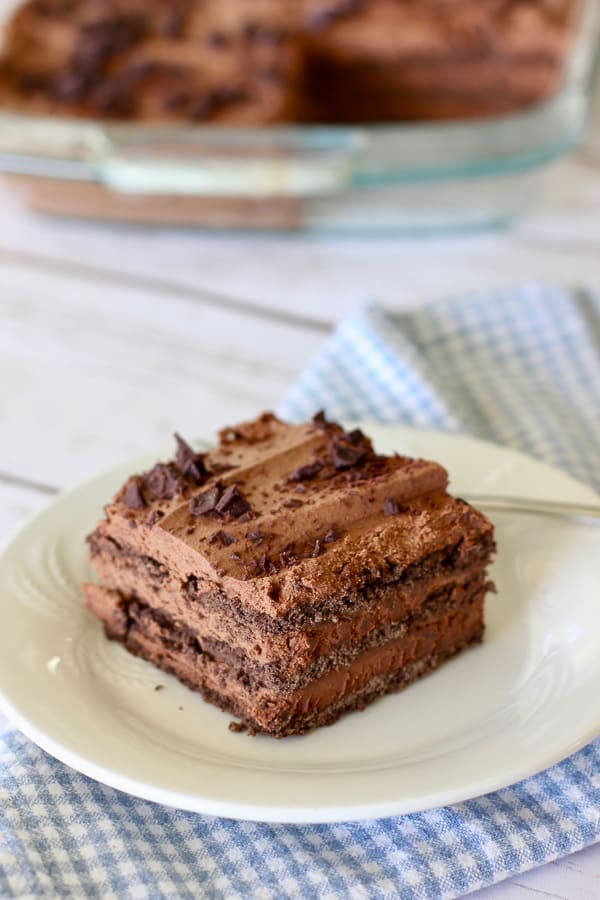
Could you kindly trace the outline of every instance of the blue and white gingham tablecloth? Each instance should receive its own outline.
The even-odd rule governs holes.
[[[267,825],[211,819],[137,800],[87,779],[46,755],[14,730],[0,736],[0,897],[31,898],[230,898],[354,900],[455,898],[600,840],[600,739],[543,773],[497,793],[438,810],[377,821],[316,826]],[[369,418],[466,431],[518,447],[565,467],[576,476],[600,488],[600,303],[590,294],[529,285],[462,298],[399,317],[373,306],[343,321],[278,410],[289,419],[304,419],[323,406],[330,417]]]

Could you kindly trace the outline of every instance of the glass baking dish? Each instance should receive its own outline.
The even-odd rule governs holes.
[[[218,228],[419,234],[507,225],[528,209],[546,165],[569,149],[582,134],[591,98],[600,34],[600,3],[586,0],[559,88],[551,99],[519,113],[496,118],[447,123],[414,123],[380,126],[317,126],[238,129],[209,126],[155,126],[33,116],[0,109],[0,172],[33,208],[46,213],[145,224]]]

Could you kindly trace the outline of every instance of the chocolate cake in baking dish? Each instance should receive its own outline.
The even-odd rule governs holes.
[[[475,117],[504,113],[547,98],[559,84],[580,0],[27,0],[8,22],[0,65],[0,102],[26,109],[87,117],[152,121],[186,121],[233,125],[259,125],[300,121],[366,122]]]

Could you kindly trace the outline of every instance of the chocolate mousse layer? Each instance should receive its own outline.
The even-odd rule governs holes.
[[[266,667],[249,664],[246,658],[232,653],[228,645],[215,642],[200,643],[192,633],[134,600],[128,600],[114,593],[112,610],[105,596],[102,610],[108,636],[124,645],[130,652],[151,662],[227,712],[239,717],[250,731],[265,733],[279,738],[308,732],[319,726],[332,724],[345,713],[360,709],[386,693],[399,691],[466,647],[481,641],[483,634],[483,599],[487,586],[479,585],[456,592],[455,596],[431,609],[431,618],[424,612],[407,623],[397,636],[351,653],[351,659],[342,656],[334,657],[325,672],[313,666],[302,679],[273,679]],[[94,588],[88,588],[88,607],[99,614],[100,606],[95,603]]]
[[[412,613],[390,615],[387,609],[380,615],[358,615],[339,625],[326,623],[311,633],[305,629],[276,636],[270,635],[260,643],[260,634],[255,630],[252,641],[231,633],[234,629],[218,630],[218,621],[204,622],[196,628],[188,621],[172,617],[164,608],[158,608],[137,594],[126,595],[119,591],[92,585],[85,588],[87,606],[104,622],[110,635],[119,640],[124,611],[131,618],[131,610],[135,610],[139,620],[163,624],[169,633],[183,634],[212,656],[237,668],[241,666],[254,682],[286,692],[308,683],[332,669],[347,664],[366,649],[384,644],[408,633],[416,624],[434,621],[466,598],[483,595],[488,587],[485,577],[480,575],[431,591]]]
[[[130,478],[105,509],[105,516],[89,539],[91,560],[103,584],[85,586],[88,608],[104,622],[108,636],[169,672],[243,720],[249,728],[276,736],[303,733],[408,682],[482,636],[482,601],[490,586],[485,570],[494,549],[492,525],[480,512],[446,492],[447,474],[439,464],[398,455],[380,456],[360,430],[345,431],[319,414],[307,425],[291,426],[266,413],[254,421],[223,430],[214,451],[199,455],[178,436],[176,458]],[[337,673],[343,673],[349,697],[339,697]]]

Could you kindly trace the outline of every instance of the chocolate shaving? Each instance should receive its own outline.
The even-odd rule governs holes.
[[[352,13],[358,9],[360,5],[360,0],[344,0],[335,5],[324,8],[320,7],[310,13],[307,24],[310,30],[314,32],[318,32],[328,27],[338,19],[348,15]]]
[[[282,567],[286,567],[295,564],[299,559],[294,543],[292,542],[285,546],[279,555],[280,562]]]
[[[213,113],[215,109],[215,104],[214,99],[211,94],[206,94],[195,99],[190,109],[190,117],[195,120],[202,121],[208,119]]]
[[[189,93],[181,89],[179,89],[167,93],[164,95],[163,104],[164,109],[172,112],[176,112],[184,109],[189,105],[191,97]]]
[[[111,80],[107,80],[102,84],[97,87],[93,94],[93,100],[99,110],[114,117],[131,117],[135,109],[134,98],[127,93],[128,86],[122,79],[114,78]]]
[[[209,34],[207,38],[207,42],[211,47],[218,48],[222,48],[226,46],[229,42],[227,35],[220,31],[215,30]]]
[[[84,24],[80,30],[78,44],[72,62],[77,68],[88,68],[92,64],[97,68],[103,63],[110,54],[127,49],[142,37],[146,28],[146,24],[143,17],[135,14],[129,14]]]
[[[222,515],[227,514],[235,518],[239,518],[250,511],[251,508],[249,503],[236,485],[230,485],[224,492],[215,506],[216,512]]]
[[[355,446],[362,446],[367,451],[372,451],[372,441],[359,429],[355,429],[345,434],[346,438]]]
[[[196,453],[178,433],[174,434],[177,444],[177,449],[175,462],[180,471],[187,477],[192,479],[198,484],[202,484],[206,479],[208,473],[204,464],[205,454]]]
[[[282,505],[286,508],[296,509],[302,507],[303,505],[302,501],[295,499],[291,499]]]
[[[396,500],[390,499],[385,499],[383,507],[384,516],[391,516],[399,514],[400,510],[400,507]]]
[[[257,575],[266,574],[268,569],[268,558],[265,553],[262,556],[252,560],[251,566]]]
[[[236,539],[233,535],[223,530],[219,530],[212,535],[208,540],[209,543],[212,544],[218,540],[222,546],[226,547],[231,545],[235,543]]]
[[[262,556],[251,561],[251,568],[256,576],[265,575],[276,575],[278,570],[272,560],[270,560],[266,554],[262,554]]]
[[[313,462],[297,468],[288,476],[288,481],[293,482],[300,482],[312,479],[322,470],[323,464],[317,460]]]
[[[178,475],[174,472],[170,466],[158,462],[144,477],[143,484],[146,491],[153,497],[157,499],[165,499],[170,500],[180,491],[182,486]]]
[[[257,530],[252,531],[247,534],[247,538],[253,543],[258,544],[262,542],[264,536],[260,529],[255,529]]]
[[[183,30],[184,21],[182,15],[174,11],[168,13],[160,23],[159,32],[161,36],[172,38],[176,38],[180,36]]]
[[[306,493],[307,489],[306,488],[303,484],[300,483],[296,485],[295,489],[296,493],[300,493],[302,494]]]
[[[55,78],[51,83],[51,94],[59,100],[69,102],[76,102],[83,99],[90,86],[90,78],[87,72],[71,71],[67,70]]]
[[[242,558],[239,553],[235,552],[230,554],[230,559],[232,559],[234,561],[241,561],[241,557]]]
[[[224,489],[221,483],[217,482],[207,490],[193,498],[189,505],[189,512],[196,517],[213,513],[222,516],[227,516],[239,519],[246,522],[250,519],[251,507],[237,485],[231,485]]]
[[[323,553],[325,544],[330,543],[340,538],[336,526],[332,526],[322,538],[312,539],[307,538],[300,546],[293,542],[288,543],[279,553],[276,559],[271,558],[265,553],[249,562],[248,569],[252,576],[256,577],[264,575],[275,575],[282,569],[292,566],[304,560],[318,557]],[[247,534],[248,539],[251,540],[251,535]]]
[[[141,490],[139,480],[137,479],[132,479],[129,483],[123,495],[123,501],[126,506],[131,509],[142,509],[146,507],[146,503]]]
[[[331,459],[336,470],[343,470],[352,467],[365,460],[366,457],[373,455],[372,445],[370,441],[360,430],[356,429],[351,432],[335,436],[330,443],[329,450]]]
[[[202,516],[215,511],[222,493],[222,487],[218,481],[207,490],[197,495],[190,500],[189,506],[189,510],[192,516],[197,517]]]

